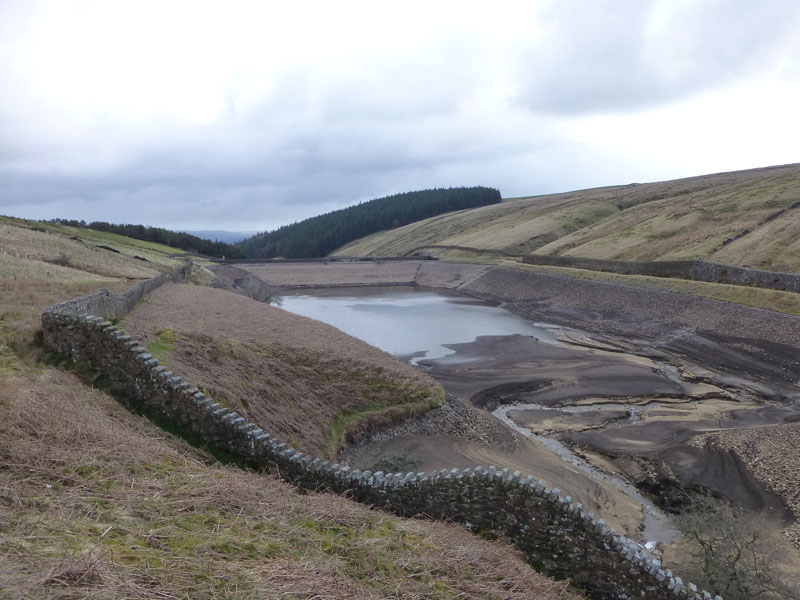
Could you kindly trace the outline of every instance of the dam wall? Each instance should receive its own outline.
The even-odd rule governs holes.
[[[393,285],[414,285],[418,270],[423,263],[435,261],[410,260],[354,262],[330,262],[315,260],[316,261],[258,263],[236,264],[237,267],[247,271],[271,285],[275,285],[284,288],[365,286],[376,285],[384,286]]]
[[[360,471],[302,454],[220,404],[161,364],[140,344],[104,318],[136,304],[131,300],[164,283],[159,277],[117,302],[96,294],[50,307],[41,315],[45,347],[80,364],[100,371],[107,378],[110,387],[131,405],[168,420],[210,444],[257,467],[270,467],[301,487],[313,490],[326,489],[404,516],[418,515],[455,521],[476,532],[491,532],[507,537],[535,567],[574,583],[598,600],[618,600],[636,598],[647,600],[687,599],[692,600],[711,599],[710,595],[682,581],[637,543],[619,535],[566,495],[529,476],[492,467],[426,473],[391,473]],[[451,271],[451,283],[455,286],[478,285],[488,274],[471,268]],[[101,316],[86,313],[93,310],[105,313]]]

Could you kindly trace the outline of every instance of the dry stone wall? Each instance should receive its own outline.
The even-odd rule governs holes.
[[[123,316],[132,310],[140,299],[166,282],[181,282],[185,280],[194,263],[189,259],[185,264],[169,273],[164,273],[156,277],[139,282],[121,294],[113,294],[105,288],[96,293],[61,303],[48,308],[46,312],[101,315],[107,318]]]
[[[49,350],[71,358],[75,362],[101,371],[109,380],[112,387],[143,406],[215,446],[254,465],[275,468],[282,476],[305,488],[330,490],[405,516],[422,515],[459,522],[471,529],[491,531],[506,536],[538,567],[558,577],[569,579],[598,600],[621,600],[712,599],[711,595],[683,582],[640,545],[618,534],[557,489],[550,489],[545,482],[493,467],[425,473],[391,473],[360,471],[302,454],[218,403],[161,364],[143,346],[101,316],[85,314],[94,309],[108,317],[130,304],[95,295],[51,307],[42,314],[44,341]]]
[[[800,292],[800,274],[766,271],[699,260],[653,261],[626,261],[565,256],[527,255],[522,258],[523,262],[529,264],[566,267],[598,271],[649,276],[686,279],[705,282],[722,283],[796,292]]]

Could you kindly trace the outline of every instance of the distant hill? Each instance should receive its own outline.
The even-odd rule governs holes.
[[[294,258],[323,257],[347,243],[378,231],[391,229],[443,213],[499,203],[501,199],[499,190],[483,187],[456,188],[423,190],[394,195],[373,200],[318,216],[249,238],[239,244],[249,258],[271,258],[275,257]]]
[[[216,230],[192,230],[183,232],[206,240],[223,242],[229,244],[234,244],[257,234],[258,232],[254,230],[250,231],[238,231]]]
[[[184,232],[177,232],[158,227],[129,224],[114,224],[98,221],[87,223],[83,221],[64,219],[54,219],[50,222],[78,228],[83,228],[125,236],[133,239],[161,244],[180,250],[202,254],[213,257],[244,258],[242,251],[239,247],[220,241],[212,241]]]
[[[800,272],[800,164],[794,164],[695,177],[670,181],[589,189],[558,194],[507,199],[501,203],[431,218],[388,231],[373,234],[336,250],[336,254],[385,256],[403,255],[423,247],[446,245],[521,253],[530,253],[630,260],[654,260],[700,258],[718,262],[772,270]]]

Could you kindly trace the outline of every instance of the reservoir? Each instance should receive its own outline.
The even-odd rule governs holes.
[[[469,297],[430,290],[422,290],[409,286],[390,287],[323,288],[291,293],[284,296],[281,307],[290,312],[322,321],[387,352],[416,364],[422,360],[440,359],[454,353],[447,345],[471,342],[482,336],[527,335],[544,342],[556,343],[545,324],[537,324],[499,308],[496,304]]]
[[[471,440],[465,441],[437,434],[427,435],[408,434],[376,442],[355,459],[359,468],[370,468],[379,456],[408,456],[419,459],[421,471],[495,463],[525,472],[543,473],[577,491],[590,489],[589,498],[613,498],[641,515],[638,531],[631,528],[626,533],[652,541],[668,541],[676,535],[667,518],[623,478],[595,466],[574,453],[558,436],[535,434],[523,424],[513,421],[508,412],[528,406],[530,392],[513,393],[513,385],[550,380],[557,383],[548,392],[566,394],[558,406],[563,412],[575,402],[569,397],[573,390],[577,399],[586,394],[581,386],[610,399],[579,408],[589,413],[621,396],[628,397],[642,393],[636,385],[667,393],[665,386],[678,386],[648,364],[619,353],[606,353],[565,344],[564,332],[578,339],[581,331],[535,322],[503,310],[497,304],[445,291],[414,288],[410,286],[305,289],[286,293],[281,304],[285,310],[321,321],[415,365],[427,360],[422,366],[450,393],[466,401],[498,385],[512,386],[498,393],[499,404],[492,414],[508,427],[531,441],[512,452],[496,448],[493,440],[484,446]],[[628,500],[621,500],[608,489],[616,489]]]

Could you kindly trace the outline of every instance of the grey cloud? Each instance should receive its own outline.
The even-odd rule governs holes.
[[[569,115],[647,107],[719,85],[782,60],[791,67],[800,51],[788,38],[799,24],[795,2],[744,3],[739,1],[683,3],[687,18],[666,20],[660,29],[654,29],[655,15],[671,2],[568,2],[552,2],[542,16],[546,35],[492,49],[487,41],[448,32],[408,54],[364,53],[322,68],[315,64],[284,66],[258,98],[239,96],[231,89],[226,112],[209,124],[184,123],[163,118],[137,121],[59,109],[14,93],[0,94],[0,212],[41,218],[62,217],[150,224],[174,228],[267,229],[370,198],[424,187],[484,184],[498,187],[507,195],[552,192],[643,178],[645,172],[662,179],[685,174],[652,170],[626,162],[561,136],[560,124]],[[493,95],[510,83],[516,86],[517,96],[504,102]],[[0,67],[0,86],[13,91],[12,81]]]
[[[671,101],[733,82],[744,75],[770,70],[793,54],[792,61],[800,54],[800,44],[796,33],[800,24],[800,5],[792,0],[767,0],[763,2],[744,0],[707,0],[678,4],[671,1],[606,0],[590,3],[562,2],[551,6],[542,22],[546,32],[529,43],[522,53],[518,68],[519,85],[515,101],[535,112],[558,114],[592,113],[643,108]]]

